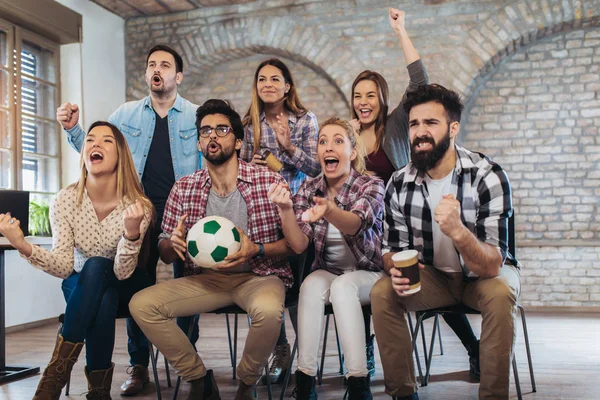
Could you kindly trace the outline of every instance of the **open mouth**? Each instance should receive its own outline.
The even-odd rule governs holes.
[[[160,76],[158,75],[154,75],[152,79],[152,83],[156,86],[160,85],[162,82],[162,80]]]
[[[339,160],[338,159],[334,157],[329,156],[325,158],[325,171],[328,172],[332,172],[336,170],[339,164]]]
[[[220,146],[215,142],[213,141],[209,143],[207,147],[207,150],[212,153],[216,152],[220,150]]]
[[[90,161],[93,163],[97,163],[102,161],[104,157],[101,153],[95,151],[90,154]]]
[[[359,110],[359,118],[364,119],[366,119],[370,117],[372,113],[372,110],[370,109],[362,108],[360,109]]]

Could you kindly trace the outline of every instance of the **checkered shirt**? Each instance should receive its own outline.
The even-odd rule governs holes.
[[[456,153],[456,165],[452,176],[451,193],[457,193],[456,199],[461,203],[461,218],[463,223],[478,239],[499,249],[504,261],[520,268],[520,264],[508,250],[508,220],[513,211],[510,185],[507,176],[501,167],[482,154],[473,152],[455,145]],[[432,212],[428,202],[429,196],[423,173],[418,173],[411,163],[402,169],[394,173],[387,186],[385,200],[383,247],[383,254],[391,251],[395,252],[407,249],[417,249],[421,262],[427,265],[433,265],[434,253],[432,226]],[[468,269],[459,253],[460,262],[464,274],[469,277],[477,277]]]
[[[261,136],[260,143],[261,149],[268,149],[277,159],[283,163],[281,174],[287,182],[293,194],[297,192],[300,186],[307,176],[315,177],[321,172],[321,166],[317,159],[317,144],[318,126],[317,117],[310,111],[300,117],[290,113],[288,119],[291,141],[296,148],[294,153],[290,155],[279,145],[274,131],[267,123],[264,111],[260,115]],[[254,153],[254,137],[252,125],[246,125],[245,130],[245,138],[240,154],[240,158],[248,162],[252,160]]]
[[[248,211],[248,219],[247,236],[254,242],[269,243],[276,242],[284,237],[281,228],[281,221],[275,205],[269,200],[267,194],[271,183],[284,183],[283,178],[278,174],[239,160],[239,170],[237,180],[237,187],[246,203]],[[173,187],[166,204],[162,225],[163,233],[162,239],[168,236],[176,227],[180,217],[187,214],[188,216],[185,222],[186,234],[197,221],[206,216],[206,207],[212,182],[207,169],[203,168],[178,180]],[[255,274],[265,276],[274,274],[281,278],[286,286],[290,287],[294,281],[290,266],[286,257],[265,257],[250,260],[249,264]],[[201,273],[202,269],[194,267],[192,260],[186,254],[185,267],[185,276]]]
[[[375,176],[361,175],[351,168],[351,173],[334,200],[338,207],[346,211],[353,212],[361,218],[362,223],[356,235],[341,234],[358,262],[357,268],[362,270],[381,271],[383,266],[382,262],[381,247],[383,207],[384,188],[383,181]],[[312,266],[312,270],[323,269],[338,275],[343,273],[342,269],[333,270],[327,267],[324,258],[328,221],[322,219],[314,223],[306,223],[301,220],[302,213],[315,205],[313,201],[313,196],[326,197],[327,185],[325,177],[321,174],[317,177],[305,181],[294,198],[294,207],[298,223],[304,234],[314,241],[315,249],[315,259]]]

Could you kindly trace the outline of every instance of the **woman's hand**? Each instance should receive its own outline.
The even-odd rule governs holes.
[[[332,209],[336,207],[332,201],[325,198],[314,196],[313,200],[316,204],[312,207],[302,213],[301,220],[305,222],[311,223],[315,222],[325,217]]]
[[[24,234],[20,226],[20,221],[17,219],[12,217],[10,213],[0,214],[0,232],[10,243],[13,247],[21,253],[28,257],[30,256],[32,251],[31,246],[24,238]]]
[[[273,128],[275,132],[276,138],[281,147],[283,147],[288,153],[292,153],[295,149],[291,141],[291,136],[287,119],[285,118],[283,114],[280,114],[276,117],[278,121],[274,124]]]
[[[266,162],[262,157],[260,154],[254,154],[253,159],[252,157],[251,163],[260,166],[266,166]]]
[[[284,183],[278,183],[280,184],[273,183],[270,187],[268,193],[268,197],[281,211],[285,211],[293,209],[293,202],[290,189],[288,185]]]
[[[359,120],[357,119],[351,119],[349,122],[350,124],[354,129],[357,134],[359,134],[361,129],[361,125]]]
[[[405,32],[405,12],[394,8],[389,8],[389,21],[390,25],[395,32],[399,35]]]
[[[141,232],[141,223],[145,215],[145,211],[142,203],[137,200],[131,204],[125,209],[123,213],[124,229],[124,236],[128,239],[133,241],[139,239]]]

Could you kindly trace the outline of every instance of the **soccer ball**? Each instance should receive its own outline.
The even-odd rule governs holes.
[[[187,250],[189,255],[197,266],[205,268],[211,268],[217,263],[223,261],[226,256],[236,253],[241,248],[240,236],[234,224],[229,220],[225,218],[217,216],[209,216],[198,221],[189,231],[187,237]]]

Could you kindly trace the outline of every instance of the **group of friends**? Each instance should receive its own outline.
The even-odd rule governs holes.
[[[251,323],[237,373],[240,381],[235,400],[253,399],[255,387],[272,353],[270,379],[276,382],[289,365],[290,349],[285,333],[284,298],[295,277],[288,260],[314,246],[314,261],[301,286],[297,310],[298,353],[295,395],[299,400],[316,399],[317,356],[327,304],[332,304],[343,352],[349,400],[372,399],[370,381],[375,369],[370,317],[363,315],[363,306],[371,304],[374,330],[382,362],[386,393],[396,399],[418,399],[410,333],[405,316],[409,312],[462,303],[482,313],[481,341],[476,338],[466,317],[460,313],[443,316],[468,351],[471,376],[480,382],[480,399],[508,399],[509,373],[515,335],[515,309],[519,291],[519,263],[508,251],[508,220],[513,210],[509,180],[500,166],[481,154],[456,145],[463,106],[458,94],[437,84],[429,84],[426,70],[406,31],[404,12],[389,8],[389,21],[404,54],[410,81],[400,104],[389,112],[388,85],[381,75],[368,69],[359,74],[352,85],[351,119],[329,118],[318,127],[317,117],[303,106],[290,70],[280,59],[267,59],[256,68],[249,109],[243,119],[226,100],[210,99],[199,107],[176,93],[184,75],[181,55],[164,44],[148,51],[145,78],[150,94],[143,99],[122,104],[106,121],[94,122],[86,133],[79,124],[79,106],[65,102],[56,112],[70,144],[82,154],[80,179],[58,193],[51,210],[53,245],[51,251],[28,242],[13,216],[0,213],[0,231],[31,265],[61,279],[66,305],[64,327],[34,395],[35,400],[57,400],[85,343],[88,399],[110,399],[116,318],[127,317],[129,377],[121,387],[121,395],[137,395],[148,381],[149,341],[155,345],[189,386],[188,400],[221,399],[215,377],[196,351],[198,315],[235,303],[248,313]],[[213,215],[227,217],[239,228],[241,249],[211,269],[196,268],[186,252],[186,233],[200,218]],[[418,250],[422,290],[408,295],[408,279],[392,263],[392,254],[408,249]],[[175,279],[154,285],[158,258],[174,264]],[[280,162],[276,168],[267,164],[265,149]]]

